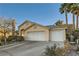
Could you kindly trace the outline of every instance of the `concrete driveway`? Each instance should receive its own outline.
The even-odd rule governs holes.
[[[3,56],[38,56],[43,55],[43,51],[44,52],[46,47],[47,47],[48,42],[34,42],[26,41],[28,42],[24,42],[24,44],[10,48],[0,50],[0,55]]]

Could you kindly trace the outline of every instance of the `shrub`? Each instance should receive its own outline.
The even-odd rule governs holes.
[[[21,36],[9,36],[7,39],[8,42],[15,41],[23,41],[25,39]]]
[[[45,55],[51,56],[55,56],[56,55],[55,50],[55,48],[53,47],[47,47],[45,53]]]
[[[73,42],[76,42],[76,38],[77,40],[79,37],[79,30],[75,30],[75,31],[70,32],[72,33],[66,33],[66,39],[69,41],[71,41],[71,34],[74,38],[73,39]]]
[[[22,36],[17,36],[17,41],[24,41],[24,37]]]
[[[69,42],[70,40],[70,36],[67,32],[66,34],[66,38]]]
[[[4,45],[3,44],[5,41],[3,36],[0,36],[0,45]]]
[[[76,51],[79,51],[79,47],[78,47]]]
[[[75,30],[75,32],[79,32],[79,30]]]
[[[72,32],[72,34],[74,37],[74,42],[76,42],[76,41],[79,37],[79,30],[76,30]]]
[[[61,48],[57,48],[55,53],[56,53],[57,56],[64,56],[65,54],[65,49]]]
[[[57,48],[54,46],[52,47],[47,47],[45,53],[44,51],[45,55],[50,56],[61,56],[65,55],[65,50],[62,48]]]
[[[4,41],[4,37],[2,36],[0,36],[0,40],[3,41]]]
[[[17,37],[13,36],[10,36],[7,38],[7,42],[17,41],[16,40]]]

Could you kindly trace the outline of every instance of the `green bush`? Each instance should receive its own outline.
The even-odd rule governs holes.
[[[79,30],[75,30],[75,32],[79,32]]]
[[[74,37],[74,41],[75,43],[78,38],[79,40],[79,30],[76,30],[72,32],[72,34]]]
[[[17,36],[17,41],[24,41],[24,37],[22,36]]]
[[[79,47],[78,47],[76,51],[79,51]]]
[[[5,40],[3,36],[0,36],[0,45],[3,45],[5,42]]]
[[[3,41],[4,41],[4,37],[2,36],[0,36],[0,40]]]
[[[9,36],[7,39],[8,42],[15,41],[23,41],[25,39],[21,36]]]
[[[7,42],[16,41],[16,38],[18,37],[14,36],[10,36],[7,38]]]
[[[44,51],[45,55],[50,56],[55,56],[56,55],[55,51],[55,47],[47,47],[45,53]]]
[[[69,42],[70,40],[70,36],[67,32],[66,34],[66,38]]]

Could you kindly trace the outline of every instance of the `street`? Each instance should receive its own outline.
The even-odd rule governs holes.
[[[3,56],[40,56],[42,53],[42,51],[43,53],[46,47],[46,42],[25,42],[25,43],[19,46],[13,47],[8,49],[0,50],[0,55]]]

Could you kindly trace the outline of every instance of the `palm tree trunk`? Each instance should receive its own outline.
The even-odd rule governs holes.
[[[76,17],[76,29],[78,29],[78,14]]]
[[[67,11],[65,11],[66,23],[67,29],[68,27],[68,20]]]
[[[72,14],[73,22],[73,30],[75,30],[75,16],[76,15]]]

